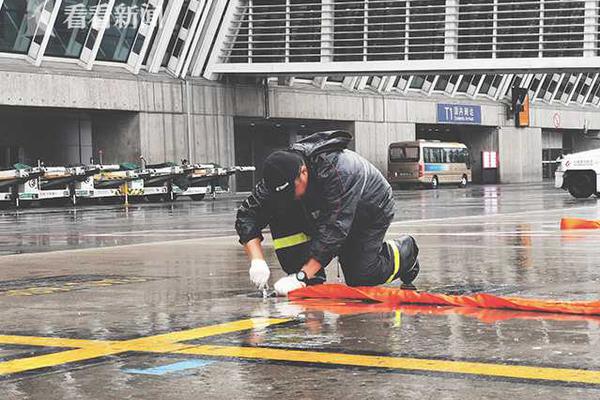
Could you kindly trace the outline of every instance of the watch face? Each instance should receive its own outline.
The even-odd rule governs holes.
[[[296,275],[296,277],[299,281],[304,282],[307,280],[307,277],[304,271],[299,271]]]

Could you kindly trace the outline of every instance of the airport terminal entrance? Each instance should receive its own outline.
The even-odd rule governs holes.
[[[459,142],[465,144],[469,149],[471,160],[473,183],[497,183],[498,176],[492,171],[484,171],[483,158],[482,154],[485,152],[498,152],[498,132],[495,127],[451,124],[416,124],[416,139],[433,140],[438,140],[448,142]]]
[[[249,191],[261,177],[261,170],[264,159],[273,151],[286,148],[291,144],[303,137],[319,131],[339,129],[354,131],[354,123],[345,121],[304,120],[282,119],[235,118],[235,165],[254,165],[258,169],[252,174],[241,174],[236,181],[238,191]]]
[[[0,108],[0,168],[5,169],[11,169],[16,162],[34,166],[40,161],[48,165],[62,165],[87,163],[92,155],[92,134],[91,119],[87,113],[72,111],[64,111],[33,109],[17,109],[16,108]]]

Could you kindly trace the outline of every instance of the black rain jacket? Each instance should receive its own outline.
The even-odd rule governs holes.
[[[324,267],[338,254],[352,228],[358,229],[362,226],[368,226],[375,216],[383,210],[393,214],[392,188],[382,174],[368,161],[356,153],[346,149],[352,138],[350,133],[343,131],[328,131],[313,134],[290,146],[290,151],[296,151],[303,156],[309,171],[309,178],[307,191],[300,203],[312,226],[309,233],[311,237],[310,256],[316,259]],[[255,238],[263,239],[261,232],[288,205],[277,203],[277,197],[272,195],[262,179],[256,186],[249,197],[239,207],[235,226],[240,239],[240,243],[244,244]]]

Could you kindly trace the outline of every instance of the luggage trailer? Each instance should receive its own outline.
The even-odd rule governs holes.
[[[220,167],[214,164],[195,164],[184,166],[187,172],[186,179],[187,189],[173,184],[173,192],[178,196],[189,196],[192,200],[197,201],[203,200],[205,196],[210,193],[214,199],[217,193],[228,192],[228,185],[223,185],[222,180],[238,172],[250,172],[255,171],[255,167],[239,166],[230,167],[226,168]]]
[[[92,188],[88,187],[88,199],[94,199],[99,200],[113,198],[123,198],[125,203],[128,203],[130,193],[132,192],[131,186],[137,187],[140,181],[143,183],[140,179],[141,174],[139,171],[129,170],[118,170],[121,166],[115,165],[117,170],[101,172],[93,177],[92,184]],[[85,193],[79,192],[83,195]]]
[[[173,165],[166,165],[162,164],[158,165],[148,166],[144,169],[140,171],[142,179],[137,180],[132,182],[130,186],[129,196],[138,199],[142,197],[150,202],[173,201],[177,198],[173,190],[173,183],[175,179],[184,176],[185,172],[184,167]]]
[[[96,200],[106,198],[115,198],[124,196],[122,188],[126,183],[130,182],[138,177],[134,171],[120,171],[120,166],[111,164],[106,165],[100,164],[95,165],[89,165],[84,167],[87,172],[85,179],[79,181],[75,184],[74,193],[76,201],[83,200]]]
[[[57,200],[63,199],[73,201],[73,184],[80,180],[85,179],[86,173],[83,167],[50,167],[43,166],[26,169],[29,174],[29,180],[19,184],[18,195],[18,205],[28,202],[38,201]]]
[[[18,206],[19,204],[19,186],[32,179],[36,178],[43,173],[41,170],[33,171],[29,171],[25,169],[14,169],[10,170],[0,171],[0,201],[4,204],[9,203]]]

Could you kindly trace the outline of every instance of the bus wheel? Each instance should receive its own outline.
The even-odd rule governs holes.
[[[569,179],[568,191],[573,197],[578,198],[587,198],[591,196],[595,192],[594,183],[591,178],[589,174],[585,173],[579,173]]]
[[[459,187],[462,188],[466,188],[468,184],[468,179],[466,175],[463,175],[459,184]]]
[[[194,195],[190,195],[190,198],[194,201],[202,201],[204,199],[205,195],[206,194],[198,194]]]
[[[438,189],[439,185],[439,181],[437,176],[434,176],[431,181],[431,189]]]

